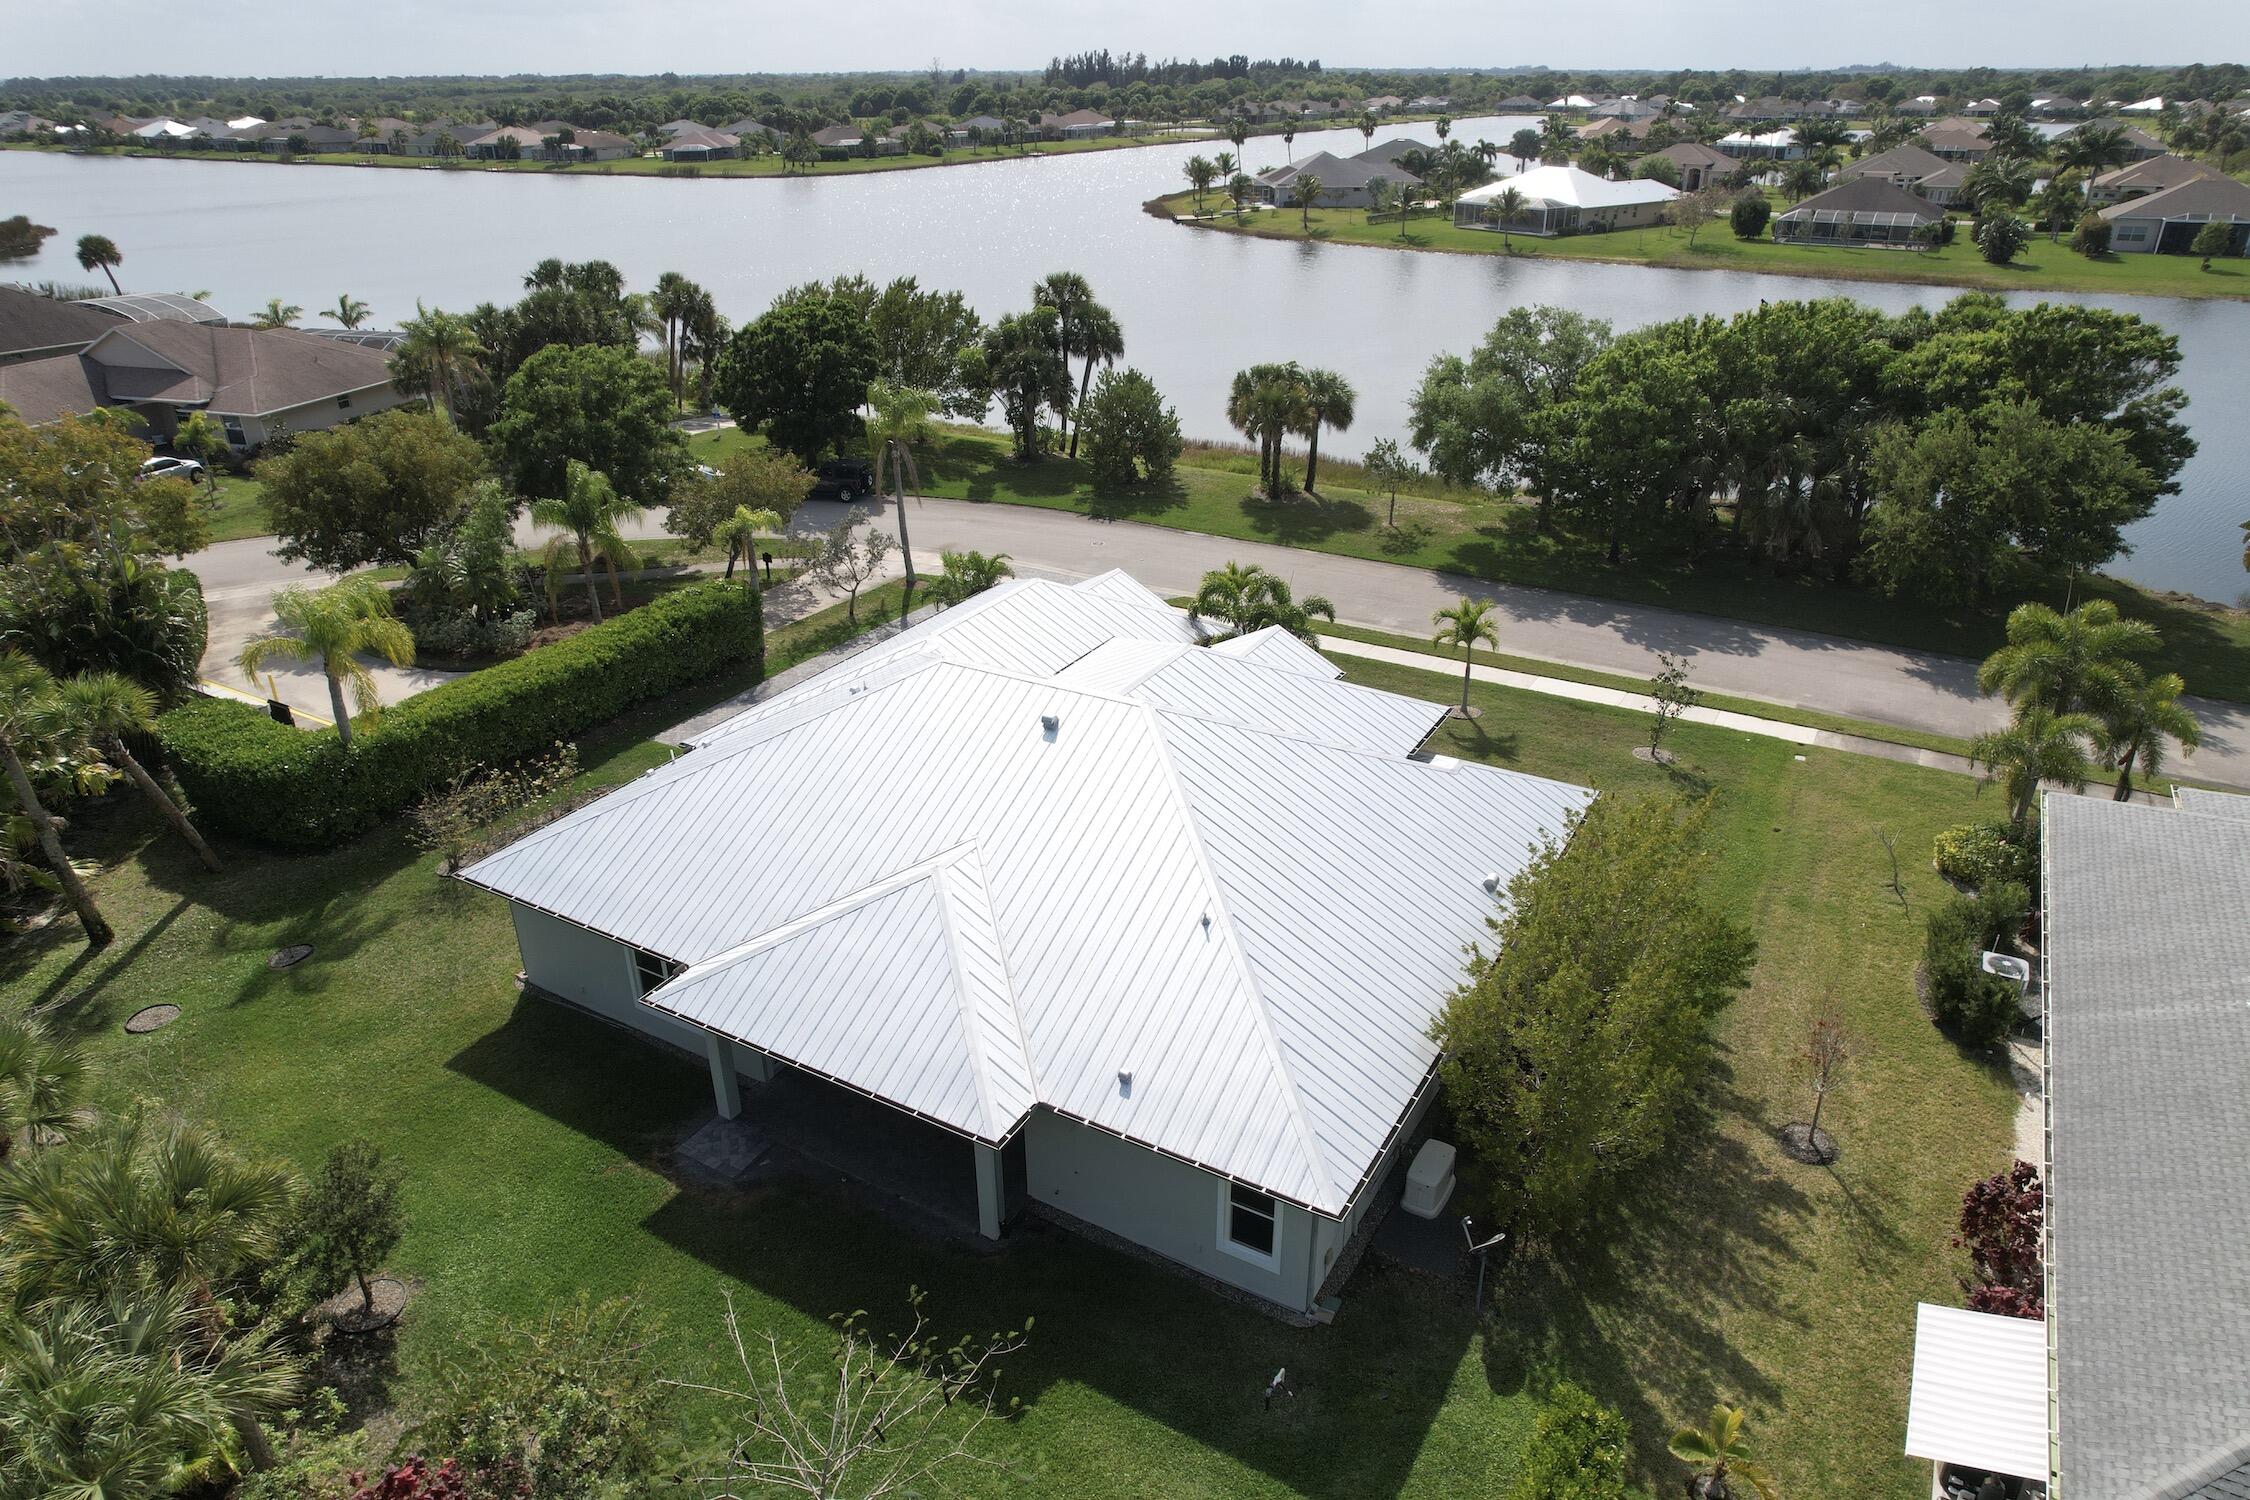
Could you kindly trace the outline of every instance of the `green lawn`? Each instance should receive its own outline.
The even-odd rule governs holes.
[[[665,1170],[671,1144],[708,1109],[706,1071],[574,1014],[515,999],[516,950],[502,903],[447,884],[389,830],[314,857],[280,857],[232,847],[225,876],[203,877],[119,797],[74,819],[75,852],[102,862],[95,888],[120,937],[96,956],[55,928],[5,950],[5,1004],[44,1003],[88,1044],[113,1088],[160,1097],[302,1167],[349,1133],[370,1133],[404,1161],[413,1224],[393,1266],[423,1284],[405,1329],[395,1399],[408,1404],[426,1361],[495,1313],[525,1314],[558,1297],[635,1293],[664,1318],[663,1365],[684,1377],[717,1373],[722,1296],[731,1294],[748,1327],[819,1340],[832,1312],[896,1307],[908,1282],[926,1287],[945,1330],[1038,1324],[1005,1383],[1025,1409],[991,1444],[1008,1471],[967,1476],[970,1494],[1073,1497],[1480,1496],[1505,1492],[1544,1372],[1575,1376],[1629,1414],[1642,1476],[1662,1495],[1677,1492],[1661,1434],[1720,1396],[1749,1404],[1764,1454],[1791,1495],[1921,1496],[1927,1470],[1899,1454],[1915,1299],[1957,1300],[1948,1220],[1964,1186],[2006,1162],[2013,1099],[1999,1070],[1939,1038],[1919,1016],[1909,983],[1922,914],[1942,893],[1921,852],[1938,829],[1977,811],[1966,779],[1688,725],[1675,732],[1684,765],[1667,772],[1632,759],[1640,716],[1480,686],[1485,720],[1444,732],[1442,750],[1621,791],[1678,786],[1717,791],[1715,889],[1763,943],[1755,984],[1723,1022],[1724,1065],[1707,1093],[1711,1113],[1599,1239],[1600,1256],[1478,1334],[1462,1302],[1406,1274],[1373,1268],[1355,1281],[1333,1328],[1295,1331],[1061,1232],[1032,1231],[995,1257],[937,1244],[812,1184],[734,1195],[679,1185]],[[1860,1043],[1850,1079],[1828,1108],[1843,1160],[1827,1171],[1787,1163],[1771,1133],[1808,1104],[1793,1054],[1815,1009],[1834,996]],[[700,704],[654,705],[584,744],[588,777],[621,782],[670,755],[643,737]],[[1451,677],[1347,662],[1355,680],[1442,699]],[[182,1005],[182,1020],[151,1038],[125,1038],[117,1023],[156,999]],[[1879,830],[1899,841],[1911,904],[1891,899]],[[1299,1400],[1266,1414],[1258,1393],[1277,1366],[1290,1369]],[[264,965],[273,947],[301,939],[316,956],[284,975]],[[777,659],[802,649],[825,623],[775,633]]]
[[[265,506],[261,482],[247,475],[221,474],[216,479],[215,506],[209,515],[210,541],[221,542],[271,535],[272,525]]]
[[[1722,220],[1695,234],[1665,226],[1547,239],[1457,227],[1435,209],[1408,219],[1403,231],[1395,216],[1372,222],[1364,209],[1314,209],[1308,231],[1297,209],[1251,211],[1238,223],[1217,193],[1204,195],[1205,218],[1195,219],[1192,194],[1179,194],[1160,201],[1181,222],[1229,233],[1404,249],[1646,264],[1672,268],[1707,269],[1996,289],[2250,299],[2250,261],[2218,260],[2207,273],[2194,257],[2145,254],[2111,255],[2092,260],[2038,234],[2014,263],[2000,268],[1984,261],[1965,232],[1937,252],[1779,244],[1768,238],[1749,243],[1735,238]]]
[[[1983,657],[2002,642],[2007,611],[2027,597],[2063,604],[2060,584],[1996,598],[1985,605],[1937,606],[1836,583],[1824,573],[1782,574],[1742,555],[1718,553],[1693,566],[1675,555],[1608,565],[1600,541],[1562,529],[1538,536],[1530,505],[1454,490],[1400,495],[1395,526],[1386,525],[1389,500],[1368,490],[1356,465],[1322,462],[1319,495],[1274,503],[1253,497],[1255,460],[1251,454],[1210,446],[1193,446],[1169,482],[1098,493],[1082,463],[1056,457],[1028,467],[1012,462],[1006,439],[980,429],[948,428],[923,464],[924,490],[931,495],[1068,510],[1102,519],[1137,521],[1388,562],[1966,657]],[[2126,613],[2156,625],[2165,638],[2164,658],[2197,695],[2250,701],[2250,613],[2099,577],[2078,591],[2109,597]],[[692,440],[707,456],[754,439],[725,428]],[[1334,601],[1348,618],[1352,600]]]

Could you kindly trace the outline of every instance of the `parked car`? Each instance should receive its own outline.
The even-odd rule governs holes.
[[[197,460],[175,456],[155,456],[144,462],[139,471],[139,478],[144,480],[165,477],[179,478],[193,482],[201,482],[205,477],[205,466]]]
[[[812,498],[835,499],[850,503],[874,492],[874,479],[872,467],[866,460],[849,458],[831,458],[820,462],[815,468],[815,481],[810,492]]]

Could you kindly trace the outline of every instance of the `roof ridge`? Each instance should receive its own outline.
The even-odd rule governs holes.
[[[983,871],[978,842],[973,839],[949,852],[952,856],[936,871],[942,898],[938,904],[940,920],[947,944],[980,1112],[998,1140],[1005,1132],[997,1127],[1016,1123],[1013,1118],[1003,1122],[994,1101],[984,1044],[985,1028],[977,1016],[964,971],[959,937],[955,923],[955,905],[960,898],[952,884],[955,879],[973,880],[985,908],[984,914],[992,929],[1006,992],[1013,1049],[1022,1062],[1033,1101],[1039,1099],[1038,1072],[1023,1038],[1023,1020],[1004,940],[1000,936]]]
[[[1188,844],[1217,913],[1213,919],[1251,1003],[1256,1032],[1277,1075],[1283,1081],[1290,1121],[1315,1177],[1321,1206],[1335,1200],[1336,1180],[1305,1111],[1302,1091],[1282,1052],[1264,991],[1235,931],[1225,892],[1206,849],[1202,829],[1157,708],[1141,703],[1158,750],[1158,758],[1180,814]]]

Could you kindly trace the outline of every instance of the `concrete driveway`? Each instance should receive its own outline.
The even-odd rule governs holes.
[[[1073,578],[1121,567],[1161,594],[1191,594],[1205,571],[1229,561],[1258,564],[1288,580],[1298,593],[1328,596],[1345,622],[1423,637],[1433,611],[1466,594],[1495,602],[1501,612],[1500,649],[1518,655],[1644,678],[1654,673],[1659,650],[1686,658],[1694,684],[1706,690],[1954,736],[1970,736],[2005,722],[2005,708],[1975,691],[1975,663],[1957,658],[1659,608],[1477,580],[1451,574],[1130,522],[1096,521],[1065,511],[937,499],[913,499],[906,517],[916,556],[932,569],[941,548],[1008,553],[1020,570]],[[211,680],[249,690],[232,661],[243,642],[271,625],[270,594],[288,582],[320,579],[271,557],[267,540],[222,543],[190,559],[211,601],[212,631],[204,668]],[[2206,735],[2201,751],[2176,763],[2181,773],[2216,784],[2250,789],[2250,706],[2190,699]],[[307,670],[280,681],[283,699],[326,717],[326,691],[317,673]],[[444,679],[445,673],[375,668],[386,703]],[[812,500],[793,519],[792,531],[814,535],[841,520],[844,506]],[[651,510],[628,533],[635,538],[662,537],[663,511]],[[525,522],[517,534],[526,547],[539,539]],[[896,525],[886,505],[876,512],[885,526]]]

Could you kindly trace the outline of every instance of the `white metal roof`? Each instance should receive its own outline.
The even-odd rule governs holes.
[[[1250,661],[1270,668],[1329,678],[1342,677],[1342,671],[1319,652],[1278,626],[1271,626],[1245,635],[1230,637],[1213,644],[1208,650],[1218,654]]]
[[[1516,773],[1405,756],[1440,710],[1312,675],[1127,636],[1074,671],[1102,686],[952,659],[942,634],[834,687],[818,678],[736,720],[693,752],[470,867],[471,882],[686,965],[649,1003],[987,1141],[1001,1140],[1038,1104],[1334,1217],[1346,1211],[1435,1062],[1427,1027],[1460,977],[1463,945],[1489,938],[1487,876],[1507,880],[1593,793]],[[1146,610],[1119,589],[1023,585],[978,614],[1028,595],[1058,631]],[[1155,662],[1127,697],[1113,685]],[[1356,747],[1392,723],[1385,749]]]
[[[1651,179],[1611,181],[1570,165],[1544,165],[1461,193],[1455,202],[1483,203],[1512,188],[1530,200],[1595,209],[1668,201],[1679,196],[1677,190]]]
[[[2045,1482],[2049,1475],[2046,1326],[2044,1322],[1919,1303],[1905,1453],[1911,1456]]]

